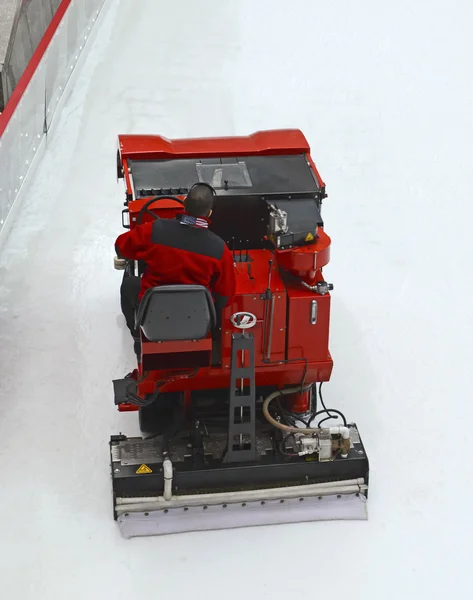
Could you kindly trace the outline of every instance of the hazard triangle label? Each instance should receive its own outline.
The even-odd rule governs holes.
[[[142,464],[137,470],[136,473],[139,474],[147,474],[152,473],[152,470],[146,464]]]
[[[306,237],[305,240],[306,242],[313,241],[314,239],[314,238],[313,234],[309,232]]]

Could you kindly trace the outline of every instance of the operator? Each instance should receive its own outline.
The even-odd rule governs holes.
[[[159,219],[140,225],[118,237],[115,243],[116,254],[119,259],[142,260],[147,266],[141,278],[125,275],[121,287],[121,308],[128,327],[134,339],[134,349],[140,363],[141,355],[140,331],[135,329],[135,313],[146,290],[153,287],[163,285],[201,285],[212,291],[218,316],[224,306],[228,304],[235,292],[235,272],[232,254],[223,240],[208,229],[216,192],[209,184],[197,183],[190,190],[184,202],[184,213],[173,219]]]

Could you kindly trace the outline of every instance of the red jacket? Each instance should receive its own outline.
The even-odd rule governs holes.
[[[195,219],[186,215],[177,219],[160,219],[140,225],[118,237],[114,246],[119,257],[135,260],[142,260],[147,264],[141,280],[140,300],[148,288],[161,285],[186,284],[203,285],[220,298],[220,304],[225,305],[235,293],[235,272],[232,254],[222,239],[207,229],[208,225],[206,219]],[[185,222],[190,224],[182,224],[181,219]]]

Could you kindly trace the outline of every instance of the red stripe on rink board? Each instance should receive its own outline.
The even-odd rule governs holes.
[[[0,137],[2,136],[22,97],[36,70],[57,29],[63,18],[66,11],[73,0],[62,0],[42,38],[37,48],[33,54],[26,68],[5,107],[4,111],[0,115]]]

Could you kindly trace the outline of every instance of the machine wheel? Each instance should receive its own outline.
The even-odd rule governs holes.
[[[181,394],[176,392],[162,393],[155,402],[148,406],[139,408],[139,425],[141,433],[152,434],[161,434],[166,428],[169,423],[173,421],[174,412],[178,405]]]

